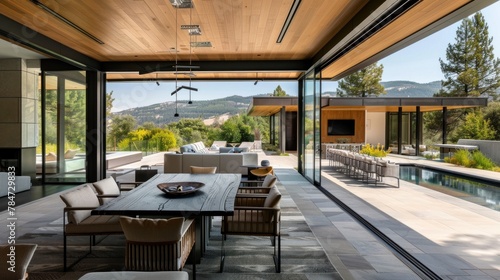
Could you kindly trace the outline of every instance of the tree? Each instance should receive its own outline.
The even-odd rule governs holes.
[[[115,99],[112,97],[113,91],[110,91],[112,92],[106,94],[106,117],[110,116],[113,105],[113,103]]]
[[[458,128],[452,138],[452,141],[456,141],[459,139],[466,139],[489,140],[493,140],[495,136],[496,132],[488,120],[484,119],[483,114],[479,110],[476,112],[472,112],[466,115],[464,123]]]
[[[384,87],[380,84],[382,77],[383,69],[383,65],[378,65],[375,63],[367,67],[350,75],[339,81],[339,84],[337,90],[337,96],[347,96],[366,97],[370,95],[374,95],[377,96],[381,94],[386,94]]]
[[[109,125],[107,134],[109,137],[107,138],[112,147],[116,149],[118,143],[119,143],[127,137],[129,133],[133,130],[136,125],[136,120],[130,115],[119,116],[119,115],[112,118]]]
[[[440,59],[441,70],[446,78],[442,82],[442,88],[435,96],[456,97],[461,97],[487,95],[493,96],[497,95],[496,90],[500,85],[500,61],[494,57],[492,41],[492,37],[489,37],[488,28],[481,13],[476,13],[473,17],[464,19],[456,32],[455,44],[449,44],[446,50],[446,61]],[[464,121],[467,115],[474,111],[471,109],[464,109],[460,110],[452,110],[447,113],[447,128],[449,136],[453,136]],[[426,128],[431,132],[436,133],[442,130],[442,112],[434,112],[426,114],[424,121]]]
[[[485,108],[483,108],[484,118],[485,120],[489,121],[489,122],[493,128],[496,128],[496,133],[494,139],[495,140],[500,140],[500,101],[496,101],[489,103],[489,105]]]
[[[274,89],[273,96],[288,96],[284,90],[282,89],[280,85],[279,84],[275,90]]]
[[[500,60],[494,58],[492,42],[493,38],[489,37],[488,26],[485,22],[482,13],[478,12],[473,17],[464,19],[456,32],[456,42],[448,45],[446,52],[446,61],[439,59],[442,71],[446,79],[442,83],[443,88],[438,95],[442,96],[479,96],[485,94],[492,96],[497,96],[496,90],[500,85]]]

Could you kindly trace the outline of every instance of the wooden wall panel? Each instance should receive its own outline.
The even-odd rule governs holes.
[[[365,139],[365,111],[359,111],[361,110],[353,111],[341,111],[324,110],[322,113],[321,126],[322,124],[321,139],[322,143],[337,143],[339,138],[348,138],[350,143],[364,143]],[[327,135],[327,124],[329,119],[355,119],[355,136],[333,136]]]

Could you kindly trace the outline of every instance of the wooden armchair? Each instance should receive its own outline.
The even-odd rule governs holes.
[[[278,190],[276,186],[269,189],[269,194],[238,194],[236,198],[234,216],[224,216],[222,220],[221,232],[223,236],[222,240],[221,251],[220,272],[222,272],[224,267],[225,254],[224,241],[228,235],[241,235],[270,236],[272,239],[272,244],[274,248],[274,253],[273,255],[276,273],[281,271],[281,258],[280,217],[280,208],[279,203],[281,198],[281,194]]]
[[[93,236],[95,242],[95,235],[123,234],[119,221],[119,216],[101,215],[91,215],[91,210],[92,210],[101,205],[93,189],[89,184],[85,184],[65,193],[60,195],[60,197],[66,205],[63,211],[63,247],[64,269],[66,272],[67,264],[67,236],[89,236],[89,241],[90,253],[92,250],[93,242]]]
[[[126,239],[125,269],[133,271],[178,271],[182,270],[191,251],[195,242],[195,225],[194,220],[190,219],[185,220],[184,218],[158,219],[139,218],[121,217],[120,220]],[[195,278],[196,272],[195,262],[193,262],[193,278]]]

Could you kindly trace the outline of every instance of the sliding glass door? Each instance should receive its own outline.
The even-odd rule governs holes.
[[[42,76],[42,87],[40,101],[40,140],[37,149],[37,177],[41,178],[43,183],[80,183],[86,181],[85,167],[86,163],[86,84],[85,71],[59,71],[55,72],[44,72]]]
[[[302,152],[303,166],[304,167],[303,174],[308,180],[317,185],[321,184],[321,153],[320,149],[321,145],[320,141],[321,129],[320,125],[321,111],[321,99],[320,74],[315,74],[313,70],[305,76],[302,93],[302,109],[304,118],[302,119],[303,141],[303,147],[299,150]]]

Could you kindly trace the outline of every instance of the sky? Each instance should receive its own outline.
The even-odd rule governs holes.
[[[455,42],[456,31],[461,22],[461,20],[379,61],[384,67],[382,82],[402,80],[424,83],[441,80],[444,78],[440,68],[439,58],[445,59],[447,45]],[[149,81],[145,82],[111,82],[107,84],[107,91],[112,92],[115,99],[112,112],[169,101],[175,101],[175,96],[169,96],[176,86],[174,82],[161,81],[158,87],[155,82]],[[193,87],[198,88],[198,92],[192,91],[191,96],[192,101],[216,99],[234,95],[247,96],[272,93],[279,84],[288,95],[296,96],[298,92],[296,81],[259,81],[256,86],[253,81],[228,81],[218,82],[214,81],[192,82]],[[489,34],[493,39],[494,52],[496,57],[500,57],[500,2],[496,2],[481,11],[489,27]],[[323,86],[323,91],[336,91],[337,82],[325,82]],[[186,89],[179,93],[178,100],[188,100],[190,95]],[[188,85],[188,82],[179,81],[177,86]]]

